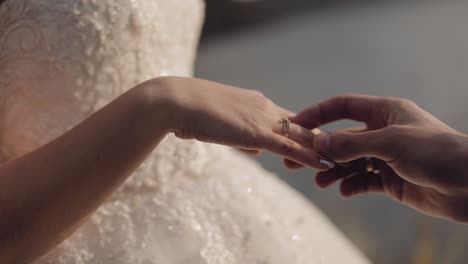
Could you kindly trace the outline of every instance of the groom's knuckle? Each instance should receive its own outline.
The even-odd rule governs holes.
[[[342,104],[346,102],[357,95],[350,93],[344,93],[342,94],[337,95],[333,97],[332,96],[332,101],[337,104]]]
[[[407,110],[411,110],[417,108],[418,108],[418,106],[414,101],[407,99],[400,99],[400,104],[402,109]]]
[[[262,97],[265,97],[263,93],[257,90],[251,90],[251,93],[254,95]]]
[[[273,104],[272,100],[270,100],[270,99],[266,97],[262,97],[261,99],[264,107],[267,108],[271,107]]]
[[[408,110],[413,109],[417,107],[417,104],[413,101],[405,98],[393,97],[385,97],[386,102],[389,107],[395,108],[399,110]]]
[[[328,103],[332,105],[337,105],[341,102],[346,98],[346,95],[344,94],[339,94],[341,95],[336,95],[330,98],[327,102]]]
[[[415,105],[415,103],[409,99],[405,98],[397,98],[399,97],[395,98],[396,101],[403,105],[406,105],[411,106]]]
[[[348,136],[339,136],[341,137],[337,137],[331,142],[335,141],[335,143],[330,145],[330,152],[332,156],[338,157],[340,156],[342,152],[348,150],[352,148],[353,143],[351,140]]]

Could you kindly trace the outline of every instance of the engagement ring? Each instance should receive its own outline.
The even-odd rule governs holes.
[[[289,131],[291,123],[291,120],[287,118],[286,119],[282,119],[278,122],[281,124],[282,124],[282,135],[286,137],[289,137]]]

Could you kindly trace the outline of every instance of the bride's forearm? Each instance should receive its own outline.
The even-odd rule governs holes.
[[[145,158],[168,132],[172,131],[180,138],[197,140],[251,150],[265,149],[301,164],[323,169],[314,150],[310,148],[313,137],[309,131],[287,121],[294,113],[278,106],[258,92],[193,78],[165,77],[149,81],[134,88],[67,133],[45,146],[0,167],[0,263],[23,263],[43,253],[63,240],[119,186]]]
[[[0,169],[0,263],[25,263],[42,254],[63,240],[90,214],[132,173],[167,133],[171,110],[166,88],[158,86],[158,80],[153,80],[132,89],[56,140],[26,155],[3,165]]]

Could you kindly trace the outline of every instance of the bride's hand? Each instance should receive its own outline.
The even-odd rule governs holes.
[[[278,106],[258,91],[248,90],[224,85],[204,80],[190,78],[172,77],[163,77],[156,80],[159,86],[166,90],[170,103],[171,115],[168,119],[169,131],[174,132],[177,137],[184,139],[195,139],[201,141],[226,145],[247,150],[260,150],[265,149],[282,156],[287,157],[299,163],[321,169],[325,169],[320,165],[318,156],[309,144],[313,141],[313,133],[295,124],[290,125],[287,136],[283,135],[283,125],[281,121],[295,115],[293,113]]]

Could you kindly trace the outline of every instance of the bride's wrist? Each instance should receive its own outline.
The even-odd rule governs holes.
[[[177,98],[177,86],[167,77],[160,77],[147,81],[134,88],[139,90],[138,93],[141,99],[140,102],[145,108],[149,118],[149,122],[156,125],[160,129],[167,133],[178,128],[181,112],[181,107],[178,99]]]

